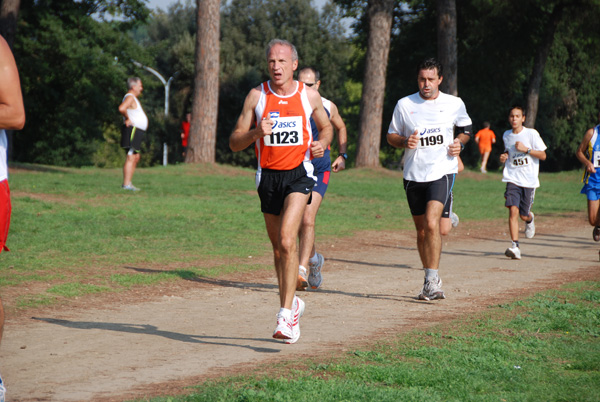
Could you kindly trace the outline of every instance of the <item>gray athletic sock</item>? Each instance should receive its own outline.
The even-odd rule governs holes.
[[[425,272],[425,279],[429,281],[434,280],[438,278],[438,271],[439,270],[435,269],[424,268]]]

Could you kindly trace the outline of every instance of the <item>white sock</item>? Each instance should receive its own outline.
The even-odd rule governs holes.
[[[431,280],[435,280],[438,276],[438,271],[439,270],[435,269],[424,268],[425,272],[425,277],[428,281]]]
[[[299,272],[303,274],[305,276],[307,272],[307,271],[306,267],[305,267],[301,265],[299,267]]]

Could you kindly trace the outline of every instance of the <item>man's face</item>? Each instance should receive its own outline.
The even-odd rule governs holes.
[[[271,48],[267,59],[268,63],[268,68],[271,79],[272,82],[277,85],[282,85],[293,79],[293,73],[296,69],[298,64],[298,60],[292,60],[292,50],[289,46],[277,44]]]
[[[137,96],[138,96],[142,93],[143,89],[142,81],[141,80],[134,84],[132,89],[133,89],[136,95]]]
[[[520,109],[515,108],[510,111],[509,118],[509,122],[513,130],[518,129],[520,129],[523,125],[525,121],[525,117]]]
[[[423,99],[430,100],[436,99],[439,94],[439,85],[441,84],[443,77],[439,77],[437,69],[433,68],[434,69],[428,69],[420,70],[418,76],[418,83],[419,91],[420,95]]]
[[[310,69],[306,69],[301,71],[298,76],[298,81],[305,83],[308,86],[313,88],[314,89],[318,90],[318,89],[320,85],[320,81],[316,81],[316,78],[314,74]]]

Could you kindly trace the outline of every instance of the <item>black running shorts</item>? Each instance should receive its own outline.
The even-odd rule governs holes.
[[[535,195],[535,188],[529,188],[521,187],[509,182],[506,186],[505,197],[506,200],[505,205],[506,207],[517,206],[519,207],[519,212],[521,216],[529,216],[532,204],[533,204]]]
[[[310,194],[315,184],[315,180],[308,176],[303,164],[292,170],[280,170],[262,169],[258,188],[258,192],[261,203],[261,212],[275,215],[279,215],[283,207],[284,201],[289,194],[297,192],[304,194]],[[310,198],[308,202],[310,205]]]
[[[127,149],[132,149],[136,152],[139,152],[141,149],[141,145],[145,138],[145,131],[140,129],[133,126],[128,127],[126,126],[122,126],[121,133],[121,147]]]
[[[453,192],[451,192],[449,197],[444,206],[443,212],[442,215],[443,218],[450,218],[450,215],[452,211],[453,203]]]
[[[404,188],[406,193],[407,199],[411,213],[414,216],[424,215],[429,201],[435,200],[445,205],[451,196],[455,178],[455,174],[448,174],[437,180],[429,182],[417,182],[404,179]]]

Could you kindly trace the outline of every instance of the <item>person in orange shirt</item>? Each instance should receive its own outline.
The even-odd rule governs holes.
[[[481,170],[482,173],[487,173],[487,164],[492,148],[492,146],[496,141],[495,133],[490,129],[490,122],[483,122],[484,128],[478,131],[475,136],[475,140],[479,147],[480,154],[482,155]]]

